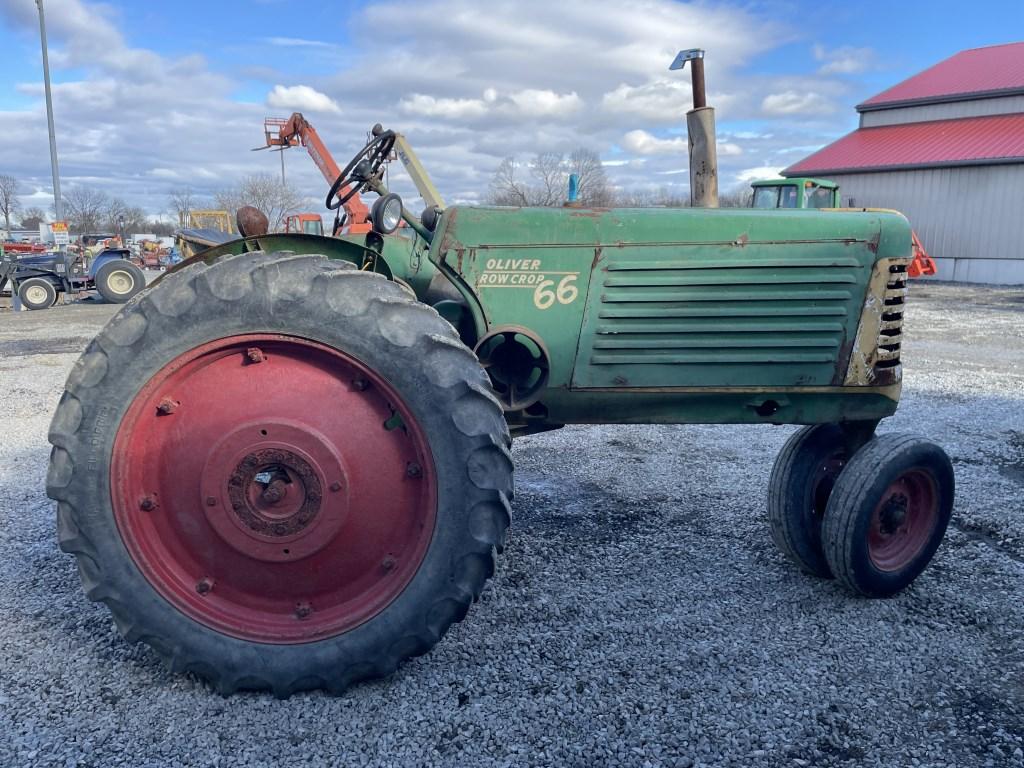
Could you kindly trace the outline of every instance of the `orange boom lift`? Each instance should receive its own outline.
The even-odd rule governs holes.
[[[289,119],[275,118],[266,118],[264,122],[266,145],[256,149],[262,149],[278,147],[281,151],[293,146],[304,146],[330,186],[340,177],[340,169],[315,129],[300,113],[296,112]],[[371,232],[371,224],[369,220],[369,210],[357,192],[343,204],[346,216],[344,222],[336,222],[334,235],[338,234],[342,224],[347,224],[349,233],[356,234]],[[344,198],[348,190],[347,186],[340,189],[339,196]]]

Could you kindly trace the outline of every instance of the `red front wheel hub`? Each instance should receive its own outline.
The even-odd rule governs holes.
[[[939,494],[933,477],[923,470],[913,469],[901,475],[888,486],[873,513],[868,534],[868,551],[872,562],[879,570],[891,572],[898,571],[910,565],[925,548],[939,520]]]
[[[382,378],[352,355],[305,339],[275,334],[253,334],[216,340],[174,358],[145,385],[128,408],[116,436],[111,473],[112,503],[118,528],[129,553],[149,583],[184,614],[213,629],[241,639],[272,643],[306,643],[343,633],[376,615],[403,591],[422,562],[434,530],[436,511],[436,477],[426,437],[404,401]]]

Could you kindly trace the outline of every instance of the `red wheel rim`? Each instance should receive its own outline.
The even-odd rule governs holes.
[[[116,524],[129,553],[149,583],[181,612],[210,628],[241,639],[271,643],[310,642],[346,632],[380,612],[405,589],[421,563],[433,534],[436,512],[436,476],[426,437],[406,404],[382,378],[350,354],[304,339],[276,334],[252,334],[215,340],[176,357],[147,382],[129,406],[116,435],[111,473],[112,502]]]
[[[879,570],[891,572],[898,571],[908,566],[927,545],[938,519],[938,508],[939,496],[936,484],[931,475],[922,469],[913,469],[904,473],[888,486],[873,513],[868,534],[868,550],[871,561]]]

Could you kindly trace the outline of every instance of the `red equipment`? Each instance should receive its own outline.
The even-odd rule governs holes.
[[[32,253],[44,253],[48,250],[44,244],[34,243],[21,243],[13,242],[3,242],[3,250],[9,253],[17,253],[21,254]]]
[[[306,149],[330,186],[337,180],[342,172],[315,129],[300,113],[296,112],[289,119],[273,118],[266,118],[264,122],[266,146],[259,148],[279,147],[281,151],[288,147],[301,145]],[[353,234],[366,233],[373,229],[369,219],[369,209],[356,193],[342,205],[347,215],[348,232]],[[339,196],[343,198],[348,192],[347,186],[339,190]]]
[[[915,278],[922,276],[936,275],[937,271],[936,264],[926,251],[916,233],[912,230],[912,241],[913,259],[907,270],[908,277]]]

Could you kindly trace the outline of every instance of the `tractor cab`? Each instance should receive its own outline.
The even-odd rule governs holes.
[[[309,213],[300,213],[287,216],[285,220],[285,233],[294,233],[323,236],[324,232],[322,218],[319,214]]]
[[[839,185],[827,180],[808,178],[780,178],[752,182],[752,190],[751,207],[763,209],[794,208],[839,208]]]

